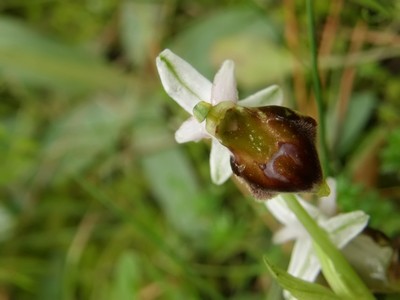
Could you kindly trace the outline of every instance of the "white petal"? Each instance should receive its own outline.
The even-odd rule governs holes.
[[[330,237],[334,244],[341,248],[342,248],[346,245],[364,229],[368,222],[369,218],[370,217],[361,211],[355,211],[344,214],[340,214],[324,222],[321,222],[321,226],[325,228],[329,233]]]
[[[295,224],[285,226],[273,234],[273,243],[278,244],[284,243],[290,240],[291,240],[308,237],[308,234],[304,227],[299,224]]]
[[[192,117],[185,121],[175,133],[175,138],[178,143],[183,143],[192,141],[196,141],[196,142],[204,138],[208,138],[210,137],[208,133],[207,133],[205,129],[204,122],[200,123],[195,119]]]
[[[283,103],[283,93],[279,86],[275,85],[273,85],[260,91],[244,99],[239,101],[239,105],[244,106],[251,107],[255,107],[271,105],[282,105]]]
[[[316,278],[320,270],[320,265],[317,257],[312,247],[312,242],[310,238],[306,238],[304,239],[298,239],[295,244],[292,253],[291,258],[288,269],[288,273],[292,275],[307,281],[313,282]]]
[[[225,182],[232,174],[230,163],[230,153],[228,149],[222,145],[215,139],[213,137],[212,142],[210,156],[210,166],[211,178],[214,183],[219,185]]]
[[[265,204],[269,210],[275,217],[280,223],[288,225],[293,224],[298,224],[298,226],[302,226],[292,211],[288,207],[284,198],[280,194],[275,197],[265,202]],[[302,199],[296,195],[297,199],[300,203],[314,219],[321,215],[317,208]]]
[[[238,98],[237,86],[234,71],[234,62],[230,60],[226,60],[221,67],[215,76],[213,83],[211,97],[211,104],[215,105],[223,101],[230,101],[237,102]]]
[[[373,281],[378,280],[387,283],[387,276],[386,271],[392,258],[393,250],[390,246],[384,246],[377,243],[370,237],[366,235],[360,235],[355,238],[343,249],[343,253],[348,260],[355,268],[365,279]]]
[[[280,223],[288,225],[293,223],[297,224],[298,223],[297,219],[293,213],[288,207],[283,197],[280,194],[265,202],[265,206],[266,205],[268,209]]]
[[[330,193],[329,195],[325,197],[321,197],[318,202],[318,206],[320,210],[324,215],[329,216],[333,216],[335,215],[337,210],[336,199],[337,195],[336,186],[336,180],[333,178],[327,178],[326,180],[328,185],[330,189]]]
[[[191,114],[194,106],[200,101],[205,101],[210,102],[212,84],[192,67],[191,65],[172,52],[168,49],[166,49],[157,57],[156,62],[161,81],[165,90],[171,98],[172,98],[183,108]]]

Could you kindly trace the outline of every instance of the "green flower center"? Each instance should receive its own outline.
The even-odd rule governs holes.
[[[193,115],[199,123],[203,122],[206,118],[212,106],[210,103],[204,101],[200,101],[193,109]]]

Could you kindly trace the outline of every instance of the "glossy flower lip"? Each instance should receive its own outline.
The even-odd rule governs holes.
[[[203,101],[209,103],[214,106],[225,101],[229,101],[242,106],[253,107],[271,105],[281,105],[283,101],[283,96],[281,91],[278,86],[274,85],[266,88],[242,100],[238,100],[238,95],[234,71],[235,67],[233,61],[229,60],[224,61],[221,67],[215,76],[213,84],[203,76],[188,63],[168,49],[160,53],[156,60],[157,69],[164,88],[168,95],[192,116],[182,124],[175,134],[175,138],[178,143],[182,143],[211,138],[210,165],[211,178],[214,183],[221,184],[227,180],[232,174],[230,163],[231,152],[205,130],[205,122],[199,123],[193,115],[193,109],[199,102]]]
[[[226,103],[222,103],[212,108],[210,114],[218,115],[219,111],[221,116],[212,118],[219,120],[212,122],[217,124],[210,129],[208,117],[206,128],[224,145],[232,152],[231,164],[233,171],[249,188],[255,198],[265,200],[280,192],[316,192],[322,184],[322,172],[315,144],[316,128],[316,121],[310,117],[303,116],[288,108],[280,106],[269,106],[254,108],[248,108],[237,106],[218,109]]]

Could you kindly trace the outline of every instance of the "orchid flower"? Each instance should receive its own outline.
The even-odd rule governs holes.
[[[278,243],[283,243],[290,240],[295,241],[288,269],[288,273],[304,280],[314,282],[321,269],[321,265],[313,248],[313,242],[305,229],[293,213],[288,207],[282,196],[278,195],[265,203],[269,210],[284,227],[274,234],[273,238],[273,242]],[[333,216],[336,210],[335,202],[336,198],[335,183],[331,178],[327,180],[331,190],[330,196],[320,198],[318,207],[312,205],[296,195],[297,199],[305,209],[328,234],[333,243],[340,249],[342,249],[361,233],[367,224],[369,217],[363,211],[356,211],[340,214]],[[286,299],[294,299],[287,291],[285,294]]]
[[[225,101],[230,101],[246,107],[253,107],[271,105],[280,105],[283,101],[283,96],[281,91],[278,86],[273,85],[262,90],[244,99],[239,101],[234,71],[234,62],[230,60],[224,61],[221,67],[215,76],[212,83],[204,77],[188,63],[168,49],[165,49],[157,58],[156,62],[161,81],[167,94],[191,115],[180,127],[175,134],[175,138],[178,143],[182,143],[211,138],[210,165],[211,179],[216,184],[223,184],[232,174],[232,170],[230,166],[230,151],[215,138],[208,133],[205,127],[205,123],[198,122],[194,116],[193,110],[196,105],[201,102],[207,102],[214,106]]]

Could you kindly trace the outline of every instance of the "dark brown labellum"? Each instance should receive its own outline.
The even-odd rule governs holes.
[[[302,192],[306,191],[315,192],[322,181],[322,173],[315,144],[316,132],[316,121],[310,117],[300,115],[288,108],[277,106],[269,106],[257,108],[248,108],[237,106],[228,109],[216,128],[215,136],[232,152],[231,165],[233,172],[246,183],[255,197],[259,199],[267,199],[280,192]]]

